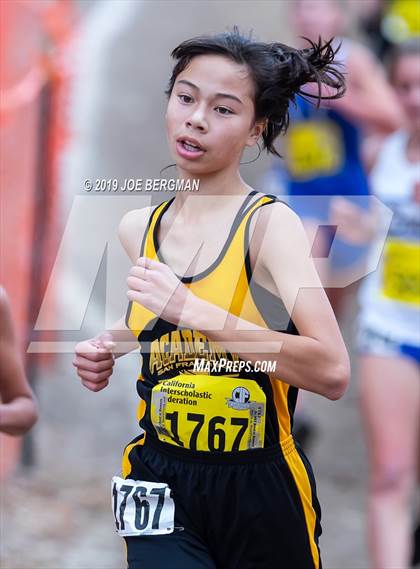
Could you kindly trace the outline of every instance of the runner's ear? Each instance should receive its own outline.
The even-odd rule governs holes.
[[[265,120],[261,121],[255,122],[251,129],[250,133],[247,140],[246,145],[250,147],[255,145],[260,137],[263,133],[265,130],[267,121]]]

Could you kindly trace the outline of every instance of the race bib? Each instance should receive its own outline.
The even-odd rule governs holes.
[[[266,397],[260,386],[255,381],[236,378],[203,375],[180,375],[173,379],[162,381],[152,389],[151,420],[161,441],[192,450],[215,452],[223,452],[263,448],[265,427]]]
[[[170,489],[166,483],[145,482],[121,478],[115,475],[112,479],[112,501],[117,533],[121,536],[130,536],[168,534],[174,532],[174,520],[175,508]]]
[[[339,171],[343,163],[343,148],[341,134],[336,125],[330,121],[309,121],[301,122],[291,125],[290,129],[285,139],[286,148],[285,155],[287,166],[292,176],[298,179],[306,179],[320,176],[331,175]]]
[[[420,305],[420,248],[418,243],[399,240],[388,240],[385,245],[383,257],[383,283],[382,292],[383,296],[390,299],[415,305]]]

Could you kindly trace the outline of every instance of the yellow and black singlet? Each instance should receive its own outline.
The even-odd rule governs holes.
[[[176,326],[162,319],[138,303],[129,302],[125,323],[139,341],[142,355],[142,367],[137,383],[137,390],[141,399],[138,411],[139,424],[144,430],[146,439],[150,437],[168,444],[197,451],[217,452],[242,451],[279,445],[283,452],[291,443],[292,420],[298,389],[268,374],[247,368],[235,373],[224,372],[224,367],[212,372],[210,363],[223,361],[236,362],[241,359],[237,354],[229,352],[199,331]],[[299,333],[280,299],[254,281],[249,256],[249,231],[251,218],[259,209],[278,200],[275,196],[264,195],[252,201],[256,191],[251,191],[237,213],[226,241],[217,259],[204,271],[196,275],[180,279],[195,295],[212,303],[241,318],[267,328],[292,334]],[[162,217],[173,202],[174,198],[162,203],[152,211],[139,254],[163,262],[159,249],[158,230]],[[133,446],[143,442],[140,436],[126,450],[126,457]],[[200,371],[193,370],[196,359],[201,362]]]

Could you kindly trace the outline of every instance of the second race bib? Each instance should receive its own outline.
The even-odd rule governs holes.
[[[236,378],[192,374],[194,375],[180,375],[175,378],[162,381],[152,389],[151,419],[160,440],[170,444],[193,450],[215,452],[224,452],[262,448],[264,443],[266,403],[266,398],[262,389],[255,381]]]
[[[383,283],[382,294],[387,298],[398,301],[416,305],[420,305],[420,248],[418,243],[414,242],[408,242],[401,240],[393,239],[386,242],[383,255]]]
[[[171,495],[171,491],[166,483],[151,482],[126,479],[116,476],[112,477],[112,494],[113,510],[117,533],[122,536],[156,535],[172,533],[174,529],[175,506]]]

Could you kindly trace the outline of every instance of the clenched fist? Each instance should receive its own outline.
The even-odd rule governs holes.
[[[178,278],[166,263],[156,261],[146,257],[139,257],[136,265],[131,268],[127,282],[128,288],[127,297],[147,308],[161,318],[174,324],[188,327],[191,323],[191,315],[199,310],[198,305],[200,301]]]
[[[82,384],[88,389],[95,392],[102,390],[108,385],[110,376],[112,375],[114,363],[114,357],[113,350],[116,345],[111,334],[106,332],[98,337],[78,343],[75,348],[75,356],[72,363],[76,367],[78,376],[80,377]]]

